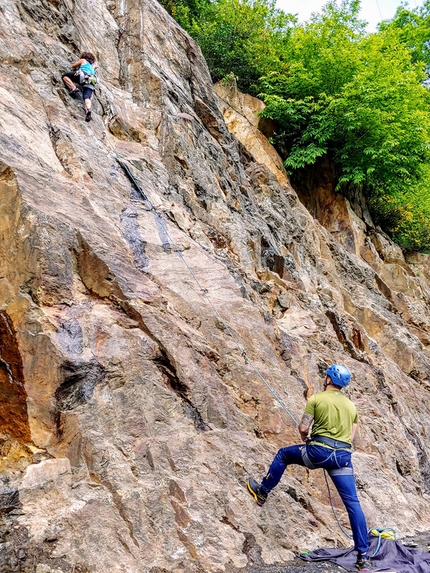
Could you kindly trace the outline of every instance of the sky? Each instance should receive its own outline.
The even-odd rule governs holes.
[[[401,0],[361,0],[361,19],[368,22],[367,31],[372,32],[376,31],[377,23],[383,20],[392,18],[396,11],[397,7],[401,4]],[[300,23],[308,19],[312,12],[318,12],[326,2],[325,0],[299,0],[299,2],[292,0],[277,0],[277,7],[288,13],[298,14]],[[422,0],[409,0],[408,4],[411,9],[422,5]]]

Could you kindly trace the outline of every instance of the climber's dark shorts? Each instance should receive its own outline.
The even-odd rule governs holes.
[[[79,83],[79,76],[75,76],[75,72],[74,73],[73,71],[62,74],[62,78],[67,77],[73,81],[76,85],[80,86],[82,93],[83,99],[91,99],[94,91],[93,87],[84,86]]]

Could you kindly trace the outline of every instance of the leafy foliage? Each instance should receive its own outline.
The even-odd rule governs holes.
[[[182,0],[178,2],[171,0],[163,0],[162,2],[183,27],[190,33],[199,44],[208,64],[214,83],[231,74],[235,75],[240,90],[257,93],[257,82],[264,71],[270,69],[271,63],[282,50],[282,46],[287,42],[290,28],[297,21],[294,17],[276,9],[274,0]]]
[[[411,53],[414,62],[424,61],[428,71],[430,67],[430,0],[426,0],[422,6],[409,10],[406,5],[399,6],[392,21],[386,21],[380,24],[380,31],[391,30],[396,30],[399,34],[399,40],[407,46]]]
[[[166,9],[177,21],[181,26],[187,29],[195,18],[199,19],[204,9],[210,4],[210,0],[159,0],[160,2]]]
[[[290,152],[286,162],[288,168],[296,169],[312,163],[321,155],[329,154],[342,170],[339,185],[350,183],[364,187],[372,193],[402,191],[404,186],[421,179],[421,163],[430,160],[428,145],[429,140],[428,91],[420,84],[424,77],[421,69],[411,62],[409,51],[398,42],[394,33],[364,36],[359,28],[355,33],[346,21],[339,21],[338,15],[333,19],[331,9],[319,21],[315,21],[298,30],[298,40],[294,31],[291,39],[294,46],[290,59],[292,63],[286,73],[273,72],[261,79],[262,96],[267,105],[264,115],[278,121],[283,129],[283,137],[289,141]],[[317,62],[318,57],[324,58],[324,66]]]
[[[369,202],[372,210],[375,223],[379,225],[391,234],[403,248],[413,251],[430,252],[430,205],[428,199],[428,191],[426,188],[423,193],[419,192],[410,192],[400,197],[392,196],[386,196],[372,197]]]

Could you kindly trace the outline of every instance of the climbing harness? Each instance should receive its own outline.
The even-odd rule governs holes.
[[[329,448],[335,450],[344,450],[352,452],[352,448],[351,444],[325,436],[316,435],[311,438],[307,445],[317,445]]]
[[[96,74],[97,73],[91,74],[87,74],[84,70],[80,69],[76,71],[75,76],[79,78],[79,81],[80,85],[92,86],[96,86],[98,82],[98,78]]]

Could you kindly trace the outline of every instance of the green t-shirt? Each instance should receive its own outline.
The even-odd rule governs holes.
[[[305,413],[313,416],[314,420],[312,431],[312,436],[319,435],[326,436],[336,440],[351,443],[352,425],[358,422],[358,415],[355,405],[345,396],[340,391],[334,390],[328,390],[323,392],[317,393],[311,396],[306,405],[305,409]]]

